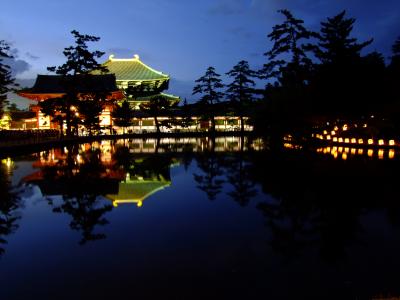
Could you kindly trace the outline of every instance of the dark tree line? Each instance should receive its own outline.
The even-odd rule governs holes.
[[[321,22],[319,31],[315,32],[307,28],[303,20],[296,18],[289,10],[279,10],[283,17],[283,22],[274,26],[268,37],[273,46],[264,54],[266,62],[261,70],[252,71],[246,61],[241,61],[227,74],[232,81],[225,86],[213,67],[209,67],[205,75],[197,80],[193,93],[202,95],[198,103],[205,106],[204,115],[213,122],[213,117],[221,112],[217,111],[215,103],[224,99],[229,103],[231,109],[243,122],[243,115],[252,117],[252,121],[258,131],[280,135],[289,131],[294,131],[302,134],[318,124],[339,119],[355,120],[366,119],[373,114],[388,119],[399,128],[400,124],[396,124],[400,110],[400,95],[398,89],[400,70],[400,37],[392,47],[392,57],[387,65],[383,55],[375,51],[368,53],[368,48],[374,40],[360,41],[352,35],[356,19],[347,16],[346,10]],[[265,89],[261,91],[255,87],[254,78],[265,81]],[[221,90],[226,87],[225,93]]]

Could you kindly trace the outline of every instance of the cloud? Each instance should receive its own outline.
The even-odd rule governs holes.
[[[41,58],[37,56],[32,54],[33,53],[27,52],[26,51],[25,56],[32,60],[37,60]]]
[[[13,75],[14,76],[18,75],[26,71],[30,70],[31,66],[27,61],[17,58],[19,57],[19,53],[17,49],[12,49],[11,48],[10,53],[12,56],[12,58],[4,58],[3,60],[4,64],[8,65],[10,68]]]

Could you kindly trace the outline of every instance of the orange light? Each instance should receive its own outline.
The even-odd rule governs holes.
[[[333,137],[333,142],[337,142],[338,141],[337,137]]]
[[[339,138],[338,141],[339,143],[343,143],[343,138]]]
[[[363,139],[359,139],[358,142],[359,144],[363,144]]]
[[[380,139],[378,142],[379,145],[384,145],[384,140]]]
[[[368,144],[370,145],[374,144],[374,143],[373,139],[368,139]]]
[[[349,138],[345,138],[345,143],[350,143],[350,139]]]
[[[373,156],[373,152],[375,152],[371,149],[369,149],[367,153],[369,157],[372,157]]]
[[[345,153],[342,154],[342,159],[345,160],[347,160],[347,154]]]
[[[389,144],[390,146],[394,146],[395,145],[395,141],[393,140],[389,140]]]
[[[392,149],[390,150],[389,151],[389,159],[393,159],[395,155],[395,151]]]
[[[331,136],[329,135],[327,135],[326,138],[327,140],[331,140]]]
[[[383,159],[384,157],[384,150],[380,150],[379,149],[378,154],[379,159]]]
[[[352,138],[351,141],[351,143],[355,144],[357,141],[355,138]]]

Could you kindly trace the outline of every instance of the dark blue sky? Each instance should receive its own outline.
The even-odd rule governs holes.
[[[282,17],[275,11],[282,8],[289,8],[295,16],[303,19],[309,28],[318,29],[321,21],[346,9],[349,15],[357,19],[354,35],[362,40],[374,37],[374,43],[369,47],[369,51],[378,50],[389,56],[391,44],[400,33],[400,0],[394,0],[200,0],[116,0],[112,1],[86,0],[20,0],[3,2],[0,14],[0,39],[4,39],[12,43],[17,59],[14,64],[17,77],[25,79],[35,78],[38,73],[47,73],[46,67],[63,63],[64,59],[62,52],[63,48],[72,44],[70,31],[76,28],[79,32],[100,36],[101,40],[94,48],[105,51],[104,61],[111,53],[121,57],[130,57],[137,52],[144,62],[157,69],[171,75],[173,79],[169,90],[185,97],[189,96],[194,80],[201,76],[209,65],[213,65],[221,74],[226,72],[241,59],[247,59],[253,68],[259,68],[264,61],[262,54],[268,50],[270,44],[266,37],[273,25],[282,21]]]

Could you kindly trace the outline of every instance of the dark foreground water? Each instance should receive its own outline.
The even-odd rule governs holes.
[[[389,150],[321,149],[304,150],[291,145],[271,150],[259,141],[241,141],[234,138],[219,138],[215,142],[205,139],[161,140],[142,140],[93,143],[3,159],[0,171],[0,299],[326,299],[384,299],[400,295],[400,175],[400,154]]]

